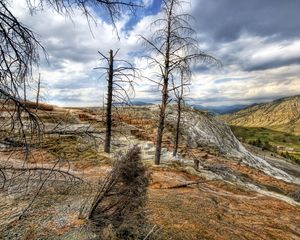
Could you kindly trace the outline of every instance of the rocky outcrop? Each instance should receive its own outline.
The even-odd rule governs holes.
[[[190,147],[203,147],[216,149],[221,154],[231,159],[233,159],[263,171],[268,174],[277,178],[287,181],[293,181],[293,178],[283,171],[272,166],[264,160],[256,156],[250,152],[238,141],[227,124],[217,119],[209,113],[189,108],[185,108],[183,114],[181,132]],[[176,111],[171,106],[167,119],[170,124],[175,124],[176,120]]]

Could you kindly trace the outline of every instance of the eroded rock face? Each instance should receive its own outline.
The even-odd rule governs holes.
[[[227,124],[217,119],[209,113],[185,107],[182,119],[181,131],[184,137],[187,141],[190,147],[206,147],[216,149],[221,154],[231,159],[234,159],[263,171],[270,175],[283,180],[291,182],[293,178],[283,171],[272,166],[264,160],[250,153],[239,141],[234,135]],[[175,124],[177,115],[175,110],[172,106],[167,116],[167,120],[171,125]]]

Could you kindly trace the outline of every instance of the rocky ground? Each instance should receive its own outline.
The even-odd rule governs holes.
[[[27,167],[52,166],[58,156],[64,156],[68,161],[59,163],[58,169],[69,173],[84,180],[84,182],[55,175],[49,179],[31,207],[21,219],[17,219],[31,201],[38,186],[29,188],[27,193],[14,192],[13,184],[1,192],[0,212],[0,239],[70,239],[87,240],[96,237],[92,227],[86,219],[87,210],[99,184],[110,170],[113,159],[118,151],[124,151],[138,143],[142,150],[142,158],[148,169],[151,180],[147,210],[150,229],[155,228],[153,239],[300,239],[300,222],[299,185],[300,171],[298,166],[273,157],[265,159],[259,154],[255,154],[240,144],[232,134],[229,128],[209,115],[188,109],[189,117],[184,119],[184,128],[182,132],[179,156],[175,158],[172,155],[172,138],[174,131],[172,110],[168,115],[161,166],[153,166],[157,108],[153,107],[141,107],[133,109],[122,109],[115,118],[112,155],[106,154],[102,151],[103,127],[103,118],[100,110],[86,109],[55,109],[50,112],[39,112],[40,116],[44,119],[48,134],[43,144],[33,150],[28,160]],[[3,150],[0,157],[0,164],[4,166],[21,164],[24,156],[21,151],[13,153]],[[15,184],[19,186],[27,179],[34,183],[39,178],[15,174]],[[95,136],[93,144],[86,135],[80,136],[83,131],[88,131]],[[53,134],[53,127],[58,121],[62,122]],[[200,160],[199,168],[195,166],[195,160]],[[75,131],[76,135],[70,133]]]

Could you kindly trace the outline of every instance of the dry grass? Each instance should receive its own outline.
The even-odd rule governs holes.
[[[111,159],[107,157],[100,146],[92,142],[91,143],[89,139],[85,139],[79,136],[50,136],[44,139],[40,148],[45,150],[51,154],[55,156],[63,156],[63,158],[75,164],[75,168],[83,169],[89,167],[96,166],[100,164],[104,164],[111,163]]]

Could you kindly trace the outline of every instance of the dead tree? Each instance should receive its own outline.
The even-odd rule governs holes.
[[[26,107],[26,89],[28,85],[32,80],[31,75],[33,67],[38,64],[39,59],[38,48],[42,48],[32,31],[17,20],[8,8],[5,1],[1,1],[0,4],[0,93],[1,109],[9,113],[10,117],[8,121],[2,122],[0,128],[13,133],[18,132],[18,137],[23,139],[26,143],[25,137],[26,133],[25,129],[31,129],[33,134],[39,134],[41,129],[41,124],[38,117],[30,109]],[[26,114],[29,119],[29,123],[25,123],[22,119]]]
[[[114,53],[111,49],[108,56],[106,56],[100,52],[98,53],[102,56],[101,61],[105,62],[107,66],[103,67],[99,67],[95,69],[105,70],[107,74],[107,91],[106,114],[106,121],[105,119],[106,126],[105,143],[104,150],[106,153],[110,153],[112,132],[112,108],[121,105],[126,105],[130,104],[130,97],[134,92],[134,80],[136,77],[137,70],[132,64],[127,61],[118,59],[116,58],[118,51]]]
[[[114,59],[113,50],[110,50],[109,57],[108,81],[108,85],[107,96],[106,117],[106,126],[105,145],[104,150],[106,153],[110,153],[110,149],[112,130],[112,105],[113,91],[113,87],[114,67]]]
[[[180,128],[181,116],[181,110],[183,98],[182,97],[178,97],[176,101],[177,101],[177,116],[176,125],[175,134],[174,145],[173,156],[175,157],[177,155],[179,143]]]
[[[176,104],[177,115],[176,122],[175,132],[174,143],[173,155],[174,157],[177,155],[179,143],[180,131],[181,120],[182,108],[184,101],[185,88],[187,88],[190,83],[190,78],[186,79],[182,78],[180,78],[180,82],[179,86],[175,86],[175,84],[173,81],[173,86]]]
[[[196,34],[189,23],[192,18],[189,14],[180,13],[182,0],[163,0],[162,7],[163,16],[152,23],[152,25],[155,29],[155,31],[150,39],[141,36],[145,43],[149,48],[149,53],[147,57],[150,61],[150,63],[160,69],[158,80],[150,80],[161,87],[161,92],[162,96],[161,100],[156,143],[155,164],[160,164],[161,151],[163,135],[165,125],[166,111],[169,100],[169,93],[173,90],[170,84],[172,80],[179,76],[189,76],[191,73],[191,64],[197,61],[197,63],[218,62],[215,58],[201,51],[197,45],[197,40],[192,37]]]
[[[0,98],[1,110],[0,115],[8,113],[10,117],[7,121],[1,123],[1,130],[5,129],[15,133],[26,142],[27,140],[25,136],[30,132],[34,136],[41,134],[43,125],[37,115],[31,109],[26,106],[26,90],[32,82],[32,74],[33,68],[39,64],[39,50],[43,48],[33,32],[27,27],[22,24],[12,13],[9,9],[6,0],[0,1]],[[30,9],[43,8],[44,5],[49,5],[58,12],[70,15],[74,9],[79,9],[88,17],[92,17],[90,9],[104,9],[108,12],[112,22],[114,24],[115,18],[119,17],[121,12],[128,9],[132,11],[139,6],[135,1],[127,0],[116,1],[114,0],[85,0],[87,1],[76,0],[72,1],[68,0],[37,0],[39,1],[28,0],[27,2]],[[22,119],[26,114],[29,120],[25,123]]]

